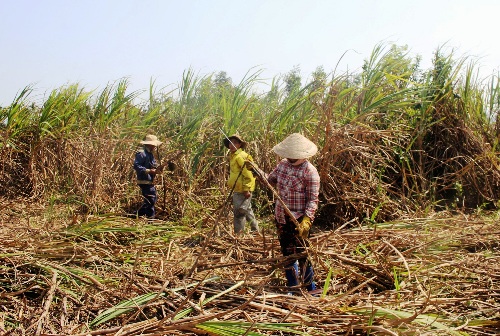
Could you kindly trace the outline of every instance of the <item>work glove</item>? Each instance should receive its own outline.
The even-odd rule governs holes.
[[[304,215],[301,221],[299,222],[297,227],[296,230],[298,232],[298,236],[303,239],[306,239],[308,236],[310,228],[312,224],[311,220],[308,216]]]

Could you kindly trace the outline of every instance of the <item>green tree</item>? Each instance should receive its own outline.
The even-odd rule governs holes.
[[[318,103],[322,101],[325,94],[325,90],[327,82],[327,75],[324,70],[323,66],[318,66],[312,74],[312,79],[308,86],[308,91],[310,98],[314,103]]]
[[[287,96],[290,96],[291,94],[299,91],[301,87],[300,65],[296,65],[288,73],[284,75],[285,91]]]
[[[220,89],[232,86],[232,79],[227,75],[226,71],[219,71],[216,75],[213,83],[214,83],[215,88]]]

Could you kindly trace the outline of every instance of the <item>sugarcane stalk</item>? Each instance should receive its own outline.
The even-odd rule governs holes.
[[[163,198],[163,211],[166,211],[166,188],[163,174],[161,174],[162,180]],[[156,147],[157,151],[157,156],[159,164],[159,168],[160,166],[163,171],[163,166],[161,160],[160,154],[158,146]]]

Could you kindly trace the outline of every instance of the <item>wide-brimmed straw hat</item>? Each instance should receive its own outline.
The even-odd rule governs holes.
[[[157,137],[157,136],[149,134],[145,136],[144,140],[140,142],[141,144],[148,145],[158,146],[162,144],[164,142],[159,141]]]
[[[247,143],[237,134],[232,134],[234,135],[229,136],[229,138],[224,138],[223,142],[225,147],[228,148],[229,148],[230,141],[229,140],[237,139],[240,143],[240,148],[244,149],[246,147]]]
[[[294,159],[306,159],[316,154],[318,150],[317,146],[311,141],[299,133],[293,133],[286,138],[281,142],[274,146],[272,149],[276,154],[283,158]]]

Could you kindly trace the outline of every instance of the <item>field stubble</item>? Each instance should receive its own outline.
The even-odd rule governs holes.
[[[195,229],[187,225],[159,220],[149,221],[106,215],[81,218],[65,214],[64,209],[3,199],[0,217],[0,272],[1,292],[0,331],[10,335],[137,335],[174,335],[178,334],[215,335],[264,335],[273,334],[350,335],[378,334],[383,335],[491,335],[499,333],[500,305],[500,235],[496,215],[470,216],[439,213],[429,217],[363,226],[349,226],[326,231],[318,229],[312,234],[309,255],[315,267],[317,283],[321,289],[316,297],[303,292],[288,297],[281,268],[284,263],[272,224],[263,221],[263,236],[232,237],[228,217],[219,222],[213,236],[206,233],[215,225],[213,219],[205,221],[203,227]]]

